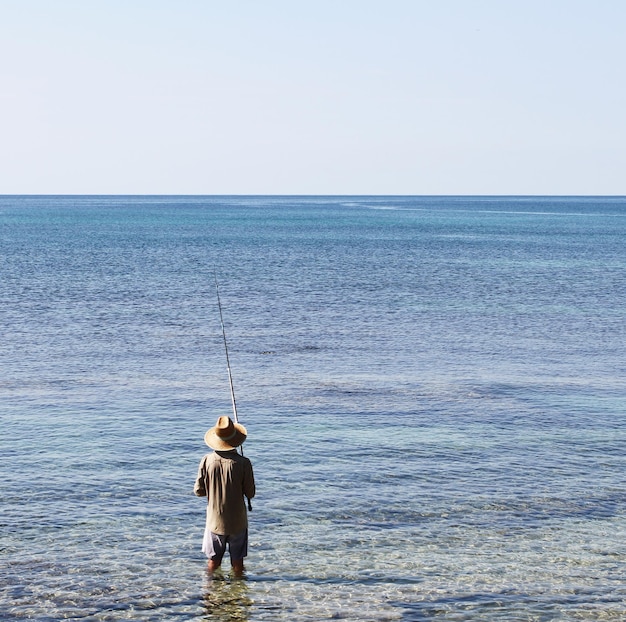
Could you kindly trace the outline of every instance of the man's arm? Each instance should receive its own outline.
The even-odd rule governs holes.
[[[253,469],[250,460],[246,458],[246,462],[244,470],[243,490],[244,494],[248,499],[252,499],[255,495],[256,490]]]
[[[197,496],[207,496],[207,492],[205,484],[205,476],[206,472],[205,465],[205,458],[203,458],[200,463],[197,476],[194,487],[194,494]]]

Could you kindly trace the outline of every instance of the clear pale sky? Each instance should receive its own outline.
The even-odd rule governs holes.
[[[626,194],[626,0],[154,0],[0,0],[0,194]]]

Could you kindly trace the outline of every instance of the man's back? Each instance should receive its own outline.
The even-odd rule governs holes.
[[[252,466],[249,459],[241,455],[235,450],[229,451],[218,451],[205,455],[200,464],[194,492],[199,496],[208,496],[207,519],[207,527],[214,533],[225,535],[237,534],[248,527],[247,515],[244,497],[252,498],[255,494],[255,484]]]

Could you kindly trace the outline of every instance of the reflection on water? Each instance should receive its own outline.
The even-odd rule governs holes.
[[[220,570],[207,579],[203,601],[205,613],[203,619],[222,622],[247,621],[252,600],[248,597],[249,587],[245,577],[237,577],[224,575]]]

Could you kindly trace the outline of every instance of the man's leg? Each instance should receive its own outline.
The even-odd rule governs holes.
[[[241,576],[245,570],[244,564],[244,560],[242,559],[238,559],[240,560],[231,560],[232,569],[235,576]]]
[[[220,567],[226,548],[227,536],[216,534],[211,532],[208,541],[208,547],[206,553],[208,558],[208,571],[212,572],[216,570]]]
[[[248,541],[248,532],[247,529],[239,533],[228,537],[228,543],[232,569],[236,576],[241,576],[245,570],[244,565],[244,559],[247,555]]]

